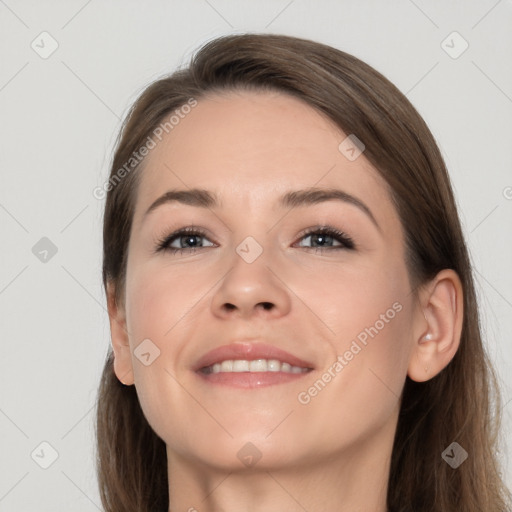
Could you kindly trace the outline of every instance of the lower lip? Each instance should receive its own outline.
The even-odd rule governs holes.
[[[258,388],[281,384],[298,380],[311,373],[311,369],[309,371],[297,374],[282,372],[221,372],[213,374],[205,374],[199,371],[195,373],[209,383],[229,386],[239,388]]]

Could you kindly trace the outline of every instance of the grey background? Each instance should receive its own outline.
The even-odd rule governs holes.
[[[0,511],[94,511],[101,508],[94,474],[93,411],[98,381],[109,343],[109,330],[101,281],[101,222],[103,202],[94,198],[92,191],[106,179],[115,136],[128,107],[148,83],[186,61],[191,52],[207,40],[221,34],[250,31],[282,33],[315,39],[352,53],[380,70],[406,94],[428,123],[440,145],[450,171],[475,269],[487,346],[501,379],[504,407],[504,435],[511,438],[512,426],[512,279],[510,269],[512,250],[512,59],[512,1],[500,0],[430,2],[417,0],[375,1],[311,1],[303,0],[249,1],[205,0],[153,2],[81,0],[47,2],[0,0],[0,97],[2,150],[0,154],[0,224],[1,228],[0,275],[1,346],[0,369]],[[508,485],[512,486],[511,444],[501,452]],[[456,59],[453,54],[463,48],[461,40],[454,36],[441,43],[456,30],[470,46]],[[51,49],[52,37],[59,46],[47,59],[40,56]]]

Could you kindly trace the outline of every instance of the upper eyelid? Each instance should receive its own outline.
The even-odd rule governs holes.
[[[183,228],[179,228],[166,235],[165,234],[160,238],[166,238],[171,239],[179,236],[183,233],[188,234],[203,236],[207,238],[210,236],[209,231],[203,228],[199,227],[192,226],[188,226]],[[349,237],[348,233],[329,225],[319,225],[303,229],[296,236],[300,238],[319,232],[326,231],[338,231],[345,236]]]

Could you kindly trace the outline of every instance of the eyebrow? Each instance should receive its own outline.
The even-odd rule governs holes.
[[[362,201],[356,197],[339,189],[331,188],[313,188],[287,192],[279,200],[279,205],[283,208],[293,209],[305,206],[314,205],[333,200],[341,201],[355,206],[363,212],[369,218],[379,231],[382,231],[369,207]],[[155,200],[145,212],[144,217],[161,205],[176,202],[192,206],[206,208],[219,208],[220,202],[215,194],[207,190],[195,188],[187,190],[170,190]]]

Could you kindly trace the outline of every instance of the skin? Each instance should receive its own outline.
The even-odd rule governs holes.
[[[459,345],[462,320],[462,289],[456,273],[446,269],[419,290],[412,290],[404,258],[403,229],[384,181],[363,155],[351,162],[337,148],[346,136],[326,117],[297,99],[277,92],[231,92],[200,99],[197,105],[147,157],[137,197],[129,248],[124,303],[115,305],[113,285],[107,290],[117,377],[126,385],[135,385],[144,412],[153,429],[167,444],[171,511],[233,511],[385,511],[390,458],[405,376],[421,382],[432,378],[450,362]],[[314,364],[314,370],[297,381],[256,389],[242,389],[206,383],[191,370],[198,358],[213,348],[243,339],[272,344]],[[354,204],[333,200],[292,209],[279,207],[278,198],[286,192],[314,187],[341,189],[367,204],[379,226]],[[159,238],[191,224],[207,230],[203,247],[178,253],[154,252]],[[167,190],[202,188],[218,195],[220,207],[204,208],[175,202],[163,204],[145,216],[147,208]],[[365,328],[373,325],[397,302],[402,307],[333,378],[331,367]],[[349,235],[356,245],[354,250],[334,247],[303,236],[304,229],[327,224]],[[147,367],[133,354],[137,346],[148,337],[161,354]],[[250,235],[264,251],[254,262],[248,264],[235,249]],[[331,368],[331,380],[306,404],[297,399]],[[250,442],[262,457],[250,467],[243,464],[236,454]]]

